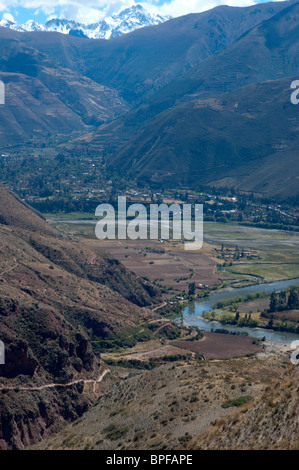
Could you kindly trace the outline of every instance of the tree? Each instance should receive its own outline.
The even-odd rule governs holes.
[[[272,312],[276,312],[278,307],[278,303],[276,293],[274,292],[273,291],[270,297],[270,306],[269,311]]]
[[[297,290],[293,288],[292,288],[289,295],[287,305],[288,309],[298,309],[299,307],[299,294]]]
[[[189,288],[188,295],[191,296],[195,295],[195,292],[196,286],[195,282],[191,282],[190,284],[189,282]]]
[[[267,326],[270,330],[271,329],[273,328],[273,323],[274,325],[273,319],[270,319]]]

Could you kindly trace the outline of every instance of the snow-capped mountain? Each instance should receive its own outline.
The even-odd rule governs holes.
[[[112,17],[108,17],[97,23],[86,25],[71,20],[59,19],[53,19],[49,21],[44,25],[38,23],[33,20],[29,20],[25,23],[20,25],[4,18],[0,20],[0,26],[7,27],[21,32],[32,31],[58,32],[75,36],[96,39],[111,39],[133,31],[141,27],[156,25],[167,21],[170,17],[161,16],[157,14],[152,14],[146,11],[140,4],[126,9],[117,15],[113,15]]]

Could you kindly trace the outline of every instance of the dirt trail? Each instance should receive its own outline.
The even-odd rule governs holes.
[[[16,264],[11,267],[8,269],[0,273],[0,276],[2,276],[7,273],[15,269],[19,266],[19,263],[16,262],[16,260],[14,257],[14,261]]]
[[[153,309],[152,312],[158,311],[157,310],[162,308],[167,305],[167,302],[165,302],[161,304]]]
[[[155,329],[154,335],[157,335],[161,330],[162,329],[166,327],[167,326],[173,325],[172,324],[172,322],[170,321],[167,323],[165,323],[162,325],[156,330]]]
[[[12,387],[6,386],[1,386],[0,389],[1,390],[5,389],[6,390],[32,391],[41,391],[41,390],[53,388],[58,387],[67,387],[80,383],[84,383],[84,385],[89,383],[93,383],[94,385],[94,391],[97,384],[101,382],[104,378],[110,371],[110,369],[105,369],[102,373],[98,378],[99,379],[80,379],[70,382],[66,384],[61,384],[53,383],[36,387],[26,387],[16,386]]]

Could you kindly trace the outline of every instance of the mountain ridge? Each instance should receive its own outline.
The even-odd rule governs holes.
[[[27,20],[25,23],[20,25],[7,19],[2,18],[0,21],[0,26],[6,27],[21,32],[31,32],[35,31],[44,32],[58,32],[64,34],[83,38],[98,39],[112,39],[131,32],[140,28],[160,24],[172,18],[168,16],[162,16],[158,14],[151,14],[139,4],[121,11],[119,14],[116,14],[111,17],[107,17],[97,23],[85,24],[73,20],[61,19],[55,18],[47,21],[44,25],[32,20]]]
[[[127,328],[133,328],[153,314],[145,306],[151,304],[157,292],[103,251],[98,249],[90,250],[87,246],[62,234],[0,184],[0,336],[5,345],[5,365],[0,365],[0,449],[21,449],[60,428],[66,422],[70,422],[87,410],[92,400],[84,392],[83,380],[97,381],[103,363],[93,349],[92,340],[102,341],[121,332]]]
[[[108,166],[130,171],[137,169],[137,177],[150,173],[158,184],[165,169],[165,153],[170,149],[169,159],[176,164],[180,147],[200,165],[199,151],[196,146],[202,136],[201,130],[194,127],[194,122],[187,123],[187,117],[196,114],[195,122],[206,112],[213,113],[209,107],[196,111],[192,104],[179,107],[197,100],[224,99],[222,94],[231,93],[230,98],[238,101],[236,94],[244,97],[244,104],[255,114],[250,102],[243,93],[244,86],[256,86],[261,83],[287,79],[284,90],[288,90],[298,71],[299,3],[294,0],[289,2],[273,2],[245,8],[217,7],[204,13],[187,15],[149,28],[142,28],[108,41],[76,38],[57,33],[24,33],[5,28],[0,29],[0,44],[4,52],[0,60],[3,82],[7,81],[8,97],[6,107],[0,107],[4,151],[8,153],[13,145],[22,146],[54,145],[74,154],[87,149],[90,154],[104,155]],[[208,182],[234,184],[234,177],[230,179],[229,166],[235,175],[237,167],[242,171],[240,182],[246,173],[239,165],[242,159],[242,144],[236,149],[230,140],[237,125],[231,122],[232,113],[224,104],[223,113],[228,119],[225,123],[219,111],[215,121],[221,126],[208,129],[215,143],[210,142],[207,161],[218,161],[221,144],[225,142],[225,160],[221,166],[221,174],[217,176],[214,171],[205,174]],[[283,154],[293,162],[292,140],[286,142],[279,128],[271,146],[264,139],[262,148],[258,149],[252,136],[250,149],[243,130],[244,146],[251,156],[250,165],[261,153],[260,181],[256,186],[250,174],[245,187],[261,190],[263,185],[268,188],[265,193],[275,195],[273,188],[279,165],[270,166],[271,154],[276,162],[279,157],[274,147],[281,145],[289,150]],[[185,136],[178,131],[172,143],[164,147],[179,116],[187,127]],[[285,117],[290,105],[290,91],[284,91],[284,103],[279,112]],[[288,186],[285,181],[282,186],[277,185],[277,193],[283,193],[284,189],[295,191],[294,183]],[[254,129],[255,122],[244,115],[240,121]],[[223,134],[223,126],[233,125],[221,142],[218,137]],[[267,165],[271,167],[272,181],[266,181]],[[193,137],[188,141],[191,147],[185,147],[191,133],[197,133],[197,142]],[[184,178],[185,174],[176,168],[175,173]],[[266,99],[265,106],[269,110],[272,104]],[[10,86],[15,87],[17,92],[10,91]],[[177,136],[181,136],[181,142],[177,142]],[[285,160],[285,169],[290,167]],[[255,106],[260,109],[258,100]],[[225,166],[228,173],[222,172]],[[185,109],[186,115],[180,116]]]
[[[289,87],[294,77],[280,80],[248,85],[238,90],[212,98],[206,97],[181,104],[160,113],[148,122],[122,147],[115,152],[114,157],[110,159],[111,171],[117,169],[130,177],[158,184],[196,187],[197,183],[228,187],[233,187],[270,196],[281,195],[291,195],[297,191],[297,175],[299,170],[296,159],[298,115],[296,107],[291,104]],[[273,101],[269,101],[269,97],[274,97]]]

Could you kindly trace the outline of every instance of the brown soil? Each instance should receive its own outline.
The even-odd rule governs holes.
[[[255,398],[261,395],[268,386],[280,376],[285,366],[285,360],[277,356],[261,360],[255,357],[234,359],[222,361],[201,361],[193,360],[160,366],[150,371],[127,369],[127,377],[122,376],[107,393],[100,398],[95,406],[73,425],[65,427],[62,432],[40,443],[35,448],[45,450],[67,449],[74,450],[86,449],[95,450],[168,450],[184,448],[190,439],[195,438],[204,432],[217,420],[223,420],[233,412],[232,408],[225,409],[221,406],[225,401],[245,396]],[[115,373],[120,373],[120,369],[115,368]]]
[[[228,359],[236,357],[245,356],[249,354],[253,354],[261,351],[261,347],[256,344],[253,344],[254,338],[250,337],[217,333],[205,332],[205,336],[203,340],[197,341],[175,341],[171,343],[175,346],[192,352],[195,352],[201,354],[208,359]]]
[[[86,240],[83,242],[94,248],[101,248],[108,252],[115,258],[122,262],[125,266],[137,275],[141,277],[145,277],[165,287],[180,291],[188,291],[188,283],[195,282],[198,288],[199,283],[209,286],[221,283],[221,281],[215,273],[215,268],[217,263],[213,258],[212,248],[205,245],[201,251],[197,252],[185,251],[181,245],[169,243],[162,243],[150,240],[125,241],[119,240],[112,241]],[[157,251],[165,251],[160,253]]]

